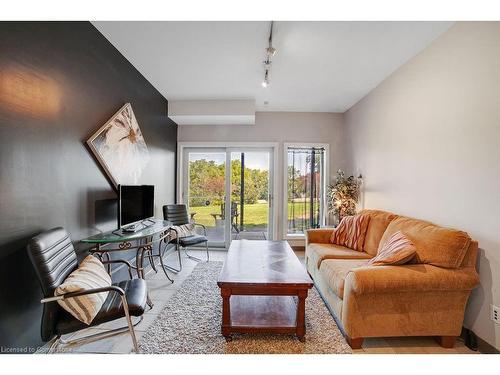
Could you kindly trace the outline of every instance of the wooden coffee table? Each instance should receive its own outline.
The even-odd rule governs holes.
[[[222,322],[221,334],[229,340],[232,333],[272,333],[295,334],[302,342],[305,338],[305,302],[309,289],[313,287],[313,282],[295,254],[286,241],[265,241],[233,240],[229,249],[225,263],[217,282],[220,288],[223,301]]]

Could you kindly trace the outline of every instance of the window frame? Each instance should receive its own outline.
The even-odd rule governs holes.
[[[291,143],[283,143],[283,181],[283,218],[282,222],[283,234],[283,240],[305,239],[305,234],[296,233],[290,234],[288,232],[288,148],[324,148],[324,163],[322,172],[324,177],[322,186],[323,196],[321,201],[322,207],[322,216],[320,219],[320,226],[326,226],[327,208],[326,190],[330,180],[330,175],[329,171],[330,161],[329,144],[325,143],[311,143],[295,142]]]

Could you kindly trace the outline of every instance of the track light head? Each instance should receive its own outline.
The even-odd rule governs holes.
[[[266,50],[268,57],[274,57],[277,51],[274,47],[270,46],[271,47],[266,48]]]
[[[269,85],[269,80],[268,71],[266,68],[265,74],[264,81],[263,79],[262,86],[263,88],[267,88]]]

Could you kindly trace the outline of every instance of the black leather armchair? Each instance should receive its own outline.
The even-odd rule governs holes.
[[[177,232],[176,238],[171,242],[175,241],[176,249],[180,255],[180,247],[184,248],[187,256],[191,259],[199,261],[202,260],[189,254],[187,250],[187,247],[203,243],[205,243],[207,262],[209,261],[208,239],[207,237],[206,228],[204,225],[193,222],[191,223],[203,229],[204,235],[197,234],[185,237],[180,237]],[[172,204],[170,205],[164,205],[163,210],[164,220],[170,221],[175,226],[190,224],[187,208],[185,204]],[[175,270],[169,267],[171,270],[179,272],[182,268],[181,258],[179,257],[180,270]]]
[[[141,320],[146,307],[147,289],[145,279],[132,279],[116,283],[108,287],[87,290],[80,292],[67,293],[59,296],[54,296],[55,289],[62,284],[68,275],[78,267],[77,258],[69,234],[62,228],[56,228],[42,233],[31,239],[27,247],[28,253],[41,285],[44,297],[41,301],[43,305],[43,312],[41,324],[41,339],[46,342],[56,338],[55,343],[73,344],[84,341],[93,341],[123,332],[129,331],[136,353],[138,348],[134,328]],[[102,307],[89,326],[78,320],[59,306],[56,300],[72,298],[86,294],[98,293],[108,291],[108,296]],[[61,336],[87,328],[124,317],[128,320],[126,326],[85,337],[72,341],[64,341]],[[131,276],[130,264],[123,260],[109,260],[103,262],[104,264],[115,263],[126,263],[129,267],[129,272]],[[139,321],[132,325],[131,316],[140,317]]]

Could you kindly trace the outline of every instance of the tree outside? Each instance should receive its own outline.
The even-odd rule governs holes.
[[[189,185],[190,211],[196,221],[209,227],[214,227],[218,224],[222,226],[222,208],[225,197],[225,162],[203,159],[189,161]],[[314,163],[314,197],[311,201],[311,157],[304,157],[300,167],[288,166],[288,233],[301,233],[307,228],[314,226],[319,223],[321,186],[320,170],[321,166],[321,157],[317,154]],[[245,187],[244,192],[244,229],[266,231],[269,219],[269,170],[245,167],[244,172]],[[241,214],[241,160],[234,157],[231,161],[231,202],[237,205],[236,213]],[[311,204],[313,204],[314,219],[312,224],[310,213]],[[233,218],[239,226],[240,216]]]
[[[222,207],[225,197],[225,163],[217,163],[213,160],[200,159],[189,162],[189,186],[190,208],[191,213],[195,213],[195,220],[200,223],[211,227],[217,224],[216,220],[222,217]],[[244,202],[245,206],[244,217],[245,230],[260,227],[267,228],[268,220],[269,170],[244,167]],[[237,213],[241,212],[240,206],[241,188],[241,160],[234,158],[231,162],[231,202],[238,204]]]

